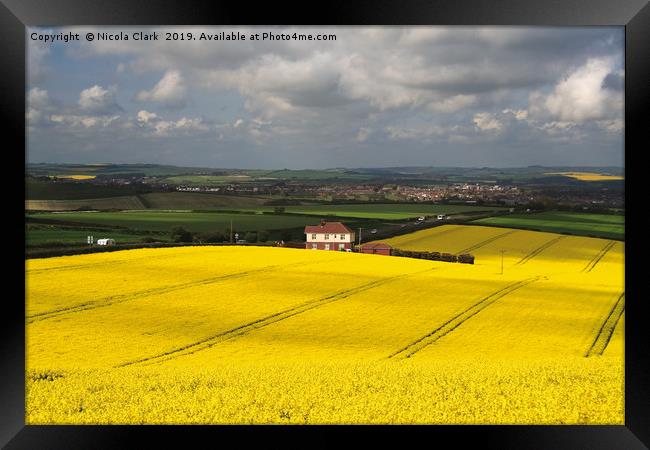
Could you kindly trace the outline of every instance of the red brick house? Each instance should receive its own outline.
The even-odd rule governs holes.
[[[361,246],[361,253],[376,254],[385,255],[390,256],[391,254],[392,247],[388,244],[380,242],[374,243],[368,243]]]
[[[339,222],[329,222],[321,221],[320,225],[306,226],[304,231],[306,235],[306,249],[323,250],[332,250],[339,251],[352,249],[355,237],[355,233],[350,228]]]

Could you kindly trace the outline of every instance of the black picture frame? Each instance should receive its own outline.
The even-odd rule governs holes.
[[[548,26],[624,26],[626,39],[625,58],[625,164],[626,204],[635,190],[631,183],[642,181],[645,168],[640,162],[641,139],[647,135],[649,62],[650,24],[650,6],[646,0],[548,0],[544,1],[520,0],[444,0],[440,1],[406,0],[325,1],[313,5],[270,2],[253,5],[246,2],[150,0],[0,0],[1,91],[3,100],[0,112],[5,126],[6,156],[14,156],[5,171],[15,177],[13,187],[24,181],[20,166],[25,162],[20,153],[25,144],[25,26],[99,25],[295,25],[515,25]],[[25,426],[24,383],[25,338],[24,299],[24,270],[17,261],[25,256],[23,242],[9,238],[17,244],[11,254],[14,259],[4,272],[18,290],[3,299],[1,352],[2,364],[0,443],[8,449],[132,448],[135,441],[147,442],[146,447],[167,446],[196,439],[204,439],[213,445],[226,445],[226,438],[234,438],[239,445],[255,439],[285,439],[299,435],[319,444],[337,443],[354,433],[375,438],[385,443],[405,443],[408,437],[421,437],[432,443],[450,439],[455,447],[471,442],[486,448],[644,449],[650,447],[650,395],[646,374],[648,358],[648,327],[644,325],[643,299],[632,261],[642,255],[641,208],[635,205],[636,210],[626,210],[625,245],[626,289],[625,426],[370,426],[356,427],[334,426],[284,426],[258,427],[226,426]],[[20,197],[8,187],[6,199],[16,211],[13,222],[16,235],[24,236]]]

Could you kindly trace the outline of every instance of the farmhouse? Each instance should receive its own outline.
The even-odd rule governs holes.
[[[110,238],[105,238],[101,239],[98,239],[97,241],[97,245],[106,246],[115,245],[115,240]]]
[[[351,250],[355,237],[354,232],[342,223],[338,222],[325,222],[324,220],[318,225],[310,226],[306,226],[304,231],[306,235],[306,249],[323,250],[330,250],[343,251]]]
[[[376,242],[374,243],[368,243],[361,246],[361,253],[376,254],[385,255],[390,256],[391,254],[392,247],[388,244],[381,242]]]

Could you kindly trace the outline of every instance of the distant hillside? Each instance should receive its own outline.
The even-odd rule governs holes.
[[[304,183],[323,183],[328,184],[340,182],[359,183],[371,182],[396,183],[408,182],[413,184],[471,182],[511,184],[582,185],[587,179],[575,179],[561,174],[578,173],[592,174],[591,181],[598,180],[592,175],[602,175],[599,182],[606,187],[608,183],[612,183],[612,177],[624,177],[624,167],[552,166],[534,166],[514,168],[417,167],[363,168],[299,169],[283,169],[275,170],[184,167],[148,164],[103,164],[91,165],[69,164],[27,164],[27,175],[42,177],[76,178],[91,177],[100,182],[116,178],[134,179],[147,177],[156,178],[158,183],[208,186],[229,183],[265,183],[279,181],[300,181]],[[42,192],[47,190],[35,182],[32,189],[35,193],[29,198],[40,199],[95,198],[139,194],[143,192],[111,193],[92,195],[80,188],[80,193],[70,194],[78,197],[60,195],[55,189],[72,189],[64,186],[52,188],[54,192]],[[68,186],[76,186],[83,183],[69,183]],[[617,180],[616,183],[623,184],[624,180]],[[41,179],[40,183],[47,183]]]
[[[169,176],[185,174],[210,173],[218,169],[195,167],[186,167],[166,165],[148,164],[58,164],[43,163],[39,164],[27,164],[27,171],[30,175],[39,176],[74,175],[94,175],[99,177],[105,175],[109,176],[119,174],[125,175],[130,174],[137,174],[145,176]]]

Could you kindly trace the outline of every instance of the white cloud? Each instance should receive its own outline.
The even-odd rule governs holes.
[[[428,108],[435,112],[452,113],[466,108],[472,105],[476,102],[477,98],[475,95],[456,95],[429,103]]]
[[[47,90],[42,89],[35,87],[30,89],[28,93],[28,104],[30,108],[34,108],[43,109],[49,106],[49,95]]]
[[[146,124],[158,118],[158,115],[155,113],[149,112],[145,110],[140,110],[137,114],[137,120],[139,124]]]
[[[519,121],[527,120],[528,118],[528,111],[526,110],[514,110],[507,108],[502,111],[503,114],[511,114]]]
[[[503,123],[492,114],[486,112],[482,112],[474,115],[473,122],[481,131],[494,132],[499,133],[503,128]]]
[[[361,143],[366,141],[372,132],[372,130],[368,128],[363,127],[358,129],[358,131],[356,135],[356,141]]]
[[[150,132],[152,136],[161,137],[169,136],[173,133],[186,132],[204,132],[213,128],[201,118],[194,118],[182,117],[177,120],[168,120],[164,119],[155,113],[144,110],[141,110],[137,113],[136,120],[139,126]]]
[[[140,101],[148,101],[160,103],[171,108],[181,108],[185,106],[186,102],[186,88],[183,76],[178,70],[168,70],[157,84],[149,91],[144,90],[137,94],[136,99]]]
[[[70,127],[87,129],[92,128],[105,128],[109,126],[119,119],[120,115],[108,116],[94,116],[86,115],[64,114],[53,114],[49,116],[51,122],[57,124],[66,125]]]
[[[544,95],[539,92],[533,92],[530,97],[530,104],[529,113],[536,118],[549,118],[561,121],[568,121],[581,123],[589,120],[606,119],[615,116],[622,116],[623,96],[621,92],[604,88],[603,83],[608,74],[614,72],[614,61],[610,58],[592,58],[558,83],[550,94]]]
[[[624,123],[622,119],[614,119],[612,120],[605,120],[597,121],[596,123],[599,128],[603,129],[608,132],[613,133],[618,133],[622,131],[624,127]]]
[[[204,123],[202,118],[190,118],[183,117],[175,122],[175,128],[183,130],[207,131],[210,127]]]
[[[95,85],[80,92],[78,103],[81,110],[94,113],[103,114],[108,114],[116,111],[120,111],[121,107],[117,103],[115,97],[115,88],[104,88],[98,85]]]

